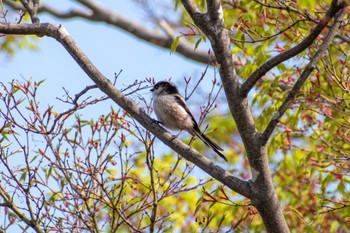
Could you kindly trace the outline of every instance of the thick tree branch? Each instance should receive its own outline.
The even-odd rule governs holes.
[[[337,13],[334,19],[334,24],[330,29],[322,44],[310,62],[306,67],[301,75],[284,101],[280,107],[277,112],[274,113],[273,117],[262,135],[262,144],[265,145],[276,127],[280,119],[284,114],[298,93],[304,83],[315,68],[317,63],[323,55],[331,43],[339,28],[341,23],[341,19],[345,10],[341,10],[341,11]]]
[[[121,15],[107,7],[104,6],[94,1],[88,0],[80,0],[79,2],[89,9],[85,10],[79,9],[74,9],[64,12],[58,10],[49,5],[41,4],[38,9],[38,13],[48,13],[55,17],[62,19],[81,18],[97,22],[104,22],[113,26],[121,29],[140,39],[152,44],[169,50],[174,40],[173,37],[162,35],[153,30],[149,30],[143,25],[139,23]],[[176,52],[190,59],[201,63],[208,64],[213,61],[213,58],[207,53],[209,52],[200,49],[194,50],[194,45],[183,39],[179,43],[176,49]],[[22,6],[10,0],[2,1],[15,10],[23,10]]]
[[[212,161],[202,155],[191,147],[185,144],[177,138],[174,139],[174,136],[154,122],[146,113],[139,108],[135,102],[128,98],[121,92],[115,88],[111,82],[101,74],[92,63],[76,44],[63,26],[55,26],[51,24],[39,24],[35,25],[23,24],[6,24],[0,23],[0,33],[5,34],[28,35],[43,35],[54,38],[61,44],[99,88],[143,126],[161,140],[165,144],[184,157],[185,159],[194,163],[204,171],[234,191],[244,196],[249,198],[251,194],[249,182],[241,180],[219,166],[215,165]]]
[[[203,15],[202,14],[196,5],[192,0],[183,0],[181,1],[184,7],[192,19],[196,18],[198,14],[199,15]]]
[[[279,203],[277,195],[274,189],[272,178],[269,167],[269,163],[266,146],[261,145],[261,135],[257,132],[250,108],[249,109],[247,97],[239,94],[240,87],[231,57],[230,40],[228,31],[225,29],[223,19],[212,22],[209,17],[219,18],[220,11],[208,9],[213,14],[217,14],[217,16],[208,16],[208,13],[200,13],[194,5],[192,0],[181,0],[188,11],[196,25],[206,34],[210,41],[216,57],[217,62],[220,64],[220,74],[230,109],[245,147],[252,174],[252,183],[251,187],[252,193],[251,199],[252,203],[258,210],[264,222],[266,228],[268,232],[285,233],[289,232],[288,226],[284,217],[282,208]]]
[[[223,23],[223,12],[220,0],[206,0],[207,4],[208,14],[211,22],[216,23],[218,21],[222,21]]]
[[[333,0],[331,5],[326,14],[323,18],[303,41],[294,47],[272,58],[266,62],[255,71],[250,76],[242,85],[240,92],[240,95],[244,97],[248,95],[249,91],[251,90],[261,77],[262,77],[270,70],[275,67],[279,64],[295,56],[303,51],[311,45],[317,37],[328,24],[339,10],[346,6],[345,0],[338,3],[338,0]]]
[[[253,143],[259,138],[253,119],[252,114],[249,108],[247,98],[242,98],[239,94],[239,81],[237,75],[236,75],[230,47],[231,46],[229,32],[225,28],[223,17],[221,15],[221,4],[217,5],[219,1],[208,1],[208,13],[201,13],[192,0],[180,0],[197,26],[206,34],[210,41],[216,57],[216,61],[220,64],[220,75],[228,102],[229,107],[245,146],[248,156],[258,153],[253,147]],[[211,18],[219,19],[215,21],[211,21]],[[210,9],[209,6],[214,7],[214,9]]]

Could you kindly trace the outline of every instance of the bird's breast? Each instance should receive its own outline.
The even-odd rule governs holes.
[[[174,130],[186,130],[190,131],[193,127],[193,122],[191,117],[181,105],[177,103],[175,97],[171,96],[159,96],[155,98],[154,97],[154,102],[153,104],[155,113],[158,119],[166,128]]]

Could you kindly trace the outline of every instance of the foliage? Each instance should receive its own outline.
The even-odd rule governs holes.
[[[3,54],[1,55],[5,57],[11,58],[19,51],[25,49],[29,49],[36,50],[38,49],[37,44],[38,41],[36,37],[25,37],[21,36],[9,35],[5,36],[0,34],[0,49]],[[24,21],[28,21],[29,17],[29,15],[24,15],[26,14],[22,13],[17,14],[7,10],[0,2],[0,22],[4,22],[6,23],[8,22],[8,18],[15,18],[15,19],[19,24],[22,20]]]

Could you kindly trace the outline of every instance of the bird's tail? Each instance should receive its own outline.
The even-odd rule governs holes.
[[[224,150],[220,147],[208,137],[206,135],[199,131],[196,131],[196,136],[202,140],[207,146],[211,148],[222,158],[227,162],[228,162],[227,158],[225,156],[221,151],[223,151]]]

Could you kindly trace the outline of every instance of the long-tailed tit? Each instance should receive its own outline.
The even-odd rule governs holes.
[[[185,130],[189,132],[192,136],[196,136],[204,142],[207,146],[211,148],[221,157],[226,161],[228,161],[221,151],[224,150],[202,133],[197,123],[190,110],[186,104],[184,99],[179,93],[177,87],[173,83],[166,81],[159,81],[151,90],[153,93],[153,106],[154,110],[159,122],[167,128],[173,130]]]

